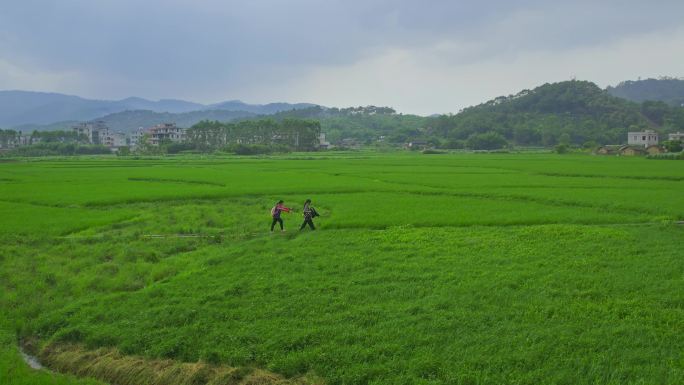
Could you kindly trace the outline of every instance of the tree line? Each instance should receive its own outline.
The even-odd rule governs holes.
[[[101,145],[90,145],[87,137],[72,131],[35,131],[25,137],[25,143],[21,143],[22,135],[20,131],[0,129],[0,148],[5,149],[2,156],[62,156],[96,154],[106,154],[111,153],[110,149]]]
[[[194,125],[186,131],[186,147],[201,151],[226,150],[234,153],[237,148],[243,151],[247,148],[269,150],[300,151],[310,151],[318,149],[321,126],[319,121],[304,119],[287,118],[279,121],[272,119],[247,120],[234,122],[202,121]]]

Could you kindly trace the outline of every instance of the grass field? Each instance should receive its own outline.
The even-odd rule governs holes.
[[[80,349],[116,348],[122,355],[193,363],[199,361],[248,371],[261,370],[304,382],[334,384],[682,384],[684,376],[684,226],[675,223],[684,219],[684,163],[631,158],[536,154],[456,154],[434,155],[359,152],[258,158],[200,157],[133,159],[97,158],[0,162],[0,384],[95,384],[90,380],[32,371],[21,362],[16,349],[18,339],[30,339],[45,350],[74,346]],[[269,233],[269,210],[281,198],[298,213],[284,216],[287,233]],[[323,217],[316,219],[319,230],[298,232],[301,205],[309,197]],[[222,384],[237,383],[241,378],[228,376]]]

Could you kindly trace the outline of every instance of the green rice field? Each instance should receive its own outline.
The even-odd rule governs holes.
[[[189,156],[139,159],[98,158],[9,160],[0,163],[0,384],[148,384],[131,371],[127,377],[91,379],[75,370],[34,371],[19,356],[18,346],[29,341],[38,356],[58,347],[95,351],[110,347],[125,356],[239,368],[241,373],[211,384],[251,383],[248,374],[260,370],[294,383],[341,384],[684,384],[684,224],[684,162],[581,155],[523,154],[438,154],[353,152],[287,155],[268,157]],[[270,209],[279,198],[296,212],[283,215],[287,232],[270,233]],[[299,231],[303,201],[309,197],[320,214],[317,231]]]

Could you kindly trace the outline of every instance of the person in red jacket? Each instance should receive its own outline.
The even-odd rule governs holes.
[[[277,222],[280,224],[281,231],[285,231],[284,228],[283,221],[281,217],[281,212],[291,212],[291,209],[284,206],[284,200],[279,200],[276,205],[272,208],[271,213],[273,219],[271,226],[271,231],[272,233]]]

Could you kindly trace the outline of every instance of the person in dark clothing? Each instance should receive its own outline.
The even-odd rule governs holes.
[[[271,212],[272,218],[271,231],[272,233],[277,222],[280,224],[281,231],[285,232],[283,221],[281,217],[281,212],[285,211],[290,213],[291,209],[284,206],[284,202],[285,201],[281,200],[272,208]]]
[[[304,204],[303,211],[304,221],[300,227],[300,230],[302,230],[306,227],[307,223],[312,231],[316,229],[312,220],[314,217],[319,216],[315,209],[311,205],[311,200],[308,198]]]

